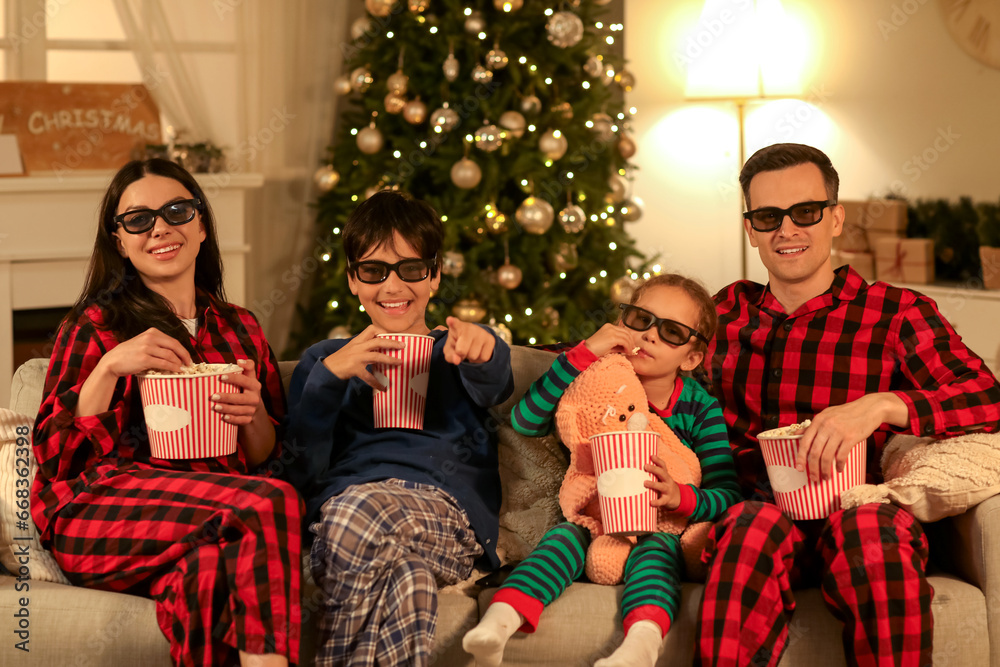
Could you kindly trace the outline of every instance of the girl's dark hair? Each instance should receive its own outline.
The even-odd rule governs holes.
[[[697,306],[699,311],[699,320],[693,324],[694,328],[708,340],[712,340],[716,332],[718,317],[714,301],[712,297],[701,283],[693,279],[677,274],[662,274],[651,277],[640,284],[635,290],[631,298],[630,303],[635,305],[644,292],[656,286],[675,287],[681,288],[690,296]],[[708,346],[700,339],[693,338],[694,350],[704,352]]]
[[[375,193],[353,211],[346,222],[342,234],[342,243],[348,263],[357,262],[372,249],[384,245],[394,249],[394,232],[398,232],[423,259],[437,258],[430,277],[435,277],[442,260],[440,253],[444,238],[443,225],[436,211],[428,204],[399,191],[384,190]]]
[[[823,151],[808,145],[793,143],[779,143],[762,148],[753,154],[742,168],[739,178],[748,211],[752,208],[749,192],[752,178],[761,172],[781,170],[803,164],[815,164],[822,173],[828,200],[837,201],[839,190],[839,176],[830,159]]]
[[[164,297],[146,287],[131,261],[119,255],[114,234],[116,224],[114,220],[121,197],[129,186],[150,174],[173,179],[185,187],[200,202],[199,211],[206,235],[196,258],[194,282],[197,291],[199,311],[208,305],[208,298],[236,330],[241,333],[242,327],[237,313],[225,300],[222,263],[212,211],[204,192],[192,175],[176,163],[164,159],[155,159],[130,161],[115,174],[101,201],[97,234],[82,294],[65,319],[64,324],[74,324],[91,305],[99,305],[103,316],[102,328],[112,331],[120,342],[130,339],[153,326],[177,339],[191,352],[190,334]],[[253,345],[247,349],[253,354]]]

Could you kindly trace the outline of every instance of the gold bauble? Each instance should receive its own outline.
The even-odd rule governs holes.
[[[496,235],[506,232],[509,228],[505,214],[494,205],[490,205],[485,216],[485,221],[487,232]]]
[[[500,148],[502,141],[500,131],[495,124],[486,124],[478,129],[474,136],[474,142],[476,147],[487,152],[492,152]]]
[[[593,78],[600,76],[605,70],[602,58],[596,55],[590,55],[583,66],[583,68],[586,74]]]
[[[523,276],[521,269],[513,264],[507,263],[497,269],[497,281],[500,286],[506,289],[511,290],[516,289],[521,283]]]
[[[538,148],[549,160],[558,160],[565,155],[568,148],[568,142],[564,134],[559,130],[554,130],[550,129],[543,133],[539,140]]]
[[[610,203],[621,203],[625,198],[628,187],[628,181],[618,173],[614,173],[609,177],[608,184],[610,191],[605,195],[605,200]]]
[[[557,273],[570,270],[577,267],[579,260],[578,250],[575,244],[567,242],[562,242],[557,245],[550,256],[552,269]]]
[[[507,131],[507,133],[515,138],[519,138],[523,136],[526,126],[526,121],[524,117],[519,111],[509,110],[502,113],[498,121],[499,125]]]
[[[422,13],[428,8],[430,4],[430,0],[408,0],[408,7],[411,12],[416,13]]]
[[[387,82],[387,87],[390,92],[400,95],[405,95],[408,87],[409,77],[400,69],[388,77]]]
[[[374,27],[371,20],[368,16],[361,16],[353,22],[350,31],[352,39],[357,40],[366,35],[367,34],[374,34]]]
[[[509,345],[511,345],[513,341],[512,332],[506,324],[502,323],[502,322],[498,324],[492,319],[489,325],[499,338]]]
[[[523,7],[523,0],[493,0],[494,7],[499,10],[506,12],[517,11]]]
[[[630,92],[633,88],[635,84],[635,76],[629,70],[623,70],[620,72],[616,73],[614,79],[621,87],[625,92]]]
[[[580,206],[573,204],[569,204],[559,212],[558,217],[561,227],[568,233],[577,233],[583,230],[587,219],[586,214]]]
[[[428,111],[426,104],[421,101],[419,97],[405,104],[402,114],[406,121],[414,125],[421,124],[426,120]]]
[[[406,98],[394,92],[389,92],[384,99],[384,105],[387,113],[394,114],[399,114],[407,104]]]
[[[592,115],[591,128],[597,135],[600,140],[604,142],[608,142],[614,137],[613,122],[612,118],[607,113],[599,112]]]
[[[462,231],[467,239],[476,244],[480,243],[486,239],[486,229],[484,224],[480,221],[474,219],[468,226],[464,227]]]
[[[487,25],[485,19],[480,11],[472,11],[465,20],[464,27],[466,32],[474,35],[484,31]]]
[[[480,64],[477,64],[474,68],[471,74],[472,80],[477,83],[483,84],[491,82],[494,76],[492,71]]]
[[[526,114],[533,115],[538,113],[541,111],[542,105],[541,100],[535,95],[527,95],[522,98],[520,105],[521,111]]]
[[[373,78],[370,72],[366,66],[361,66],[356,68],[351,72],[350,77],[351,84],[353,89],[359,92],[365,92],[373,82]]]
[[[441,270],[443,274],[450,276],[457,277],[464,271],[465,265],[465,258],[463,254],[457,251],[447,251],[443,254]]]
[[[460,72],[460,64],[453,54],[449,54],[449,55],[442,65],[442,69],[446,79],[450,82],[455,81]]]
[[[556,46],[562,48],[568,48],[577,44],[582,38],[584,34],[584,26],[580,17],[575,13],[568,11],[560,11],[552,14],[545,25],[549,41]]]
[[[378,152],[384,144],[384,139],[382,134],[375,126],[368,126],[359,131],[356,137],[356,142],[359,149],[362,152],[370,155]]]
[[[390,14],[392,7],[395,3],[395,0],[365,0],[365,5],[368,12],[374,16],[380,17],[384,17]]]
[[[622,202],[619,211],[624,222],[634,222],[639,220],[642,215],[644,206],[642,200],[637,197],[633,197]]]
[[[314,174],[314,181],[318,189],[323,192],[330,192],[339,182],[340,178],[340,174],[334,169],[332,165],[327,164],[319,168]]]
[[[430,117],[430,124],[433,130],[438,133],[450,131],[456,127],[460,121],[460,117],[454,109],[450,108],[448,102],[444,102],[442,106],[434,111]]]
[[[529,195],[521,204],[516,211],[516,218],[518,222],[528,233],[540,235],[545,233],[551,227],[554,217],[554,211],[551,205],[546,200]]]
[[[485,60],[487,67],[493,70],[499,70],[504,68],[509,64],[509,59],[506,53],[497,47],[493,47],[485,56]]]
[[[335,92],[339,95],[346,95],[352,92],[353,88],[350,78],[346,75],[341,75],[335,79],[333,87]]]
[[[450,172],[452,182],[458,187],[465,189],[470,189],[476,187],[479,183],[482,177],[482,172],[477,163],[467,158],[462,158],[453,165]]]
[[[546,306],[542,312],[542,316],[541,323],[544,328],[551,329],[559,326],[560,317],[558,310],[551,306]]]
[[[637,146],[633,139],[632,139],[626,135],[623,135],[619,138],[617,147],[620,155],[625,159],[631,158],[636,152]]]
[[[328,334],[328,339],[338,339],[351,338],[352,334],[349,328],[343,325],[338,325],[331,329]]]
[[[487,315],[486,310],[480,302],[474,299],[463,299],[458,301],[452,309],[452,314],[464,321],[478,323]]]
[[[561,117],[566,120],[572,120],[574,113],[571,104],[568,102],[562,102],[556,104],[551,107],[551,112]]]
[[[621,303],[628,303],[631,299],[634,292],[637,286],[637,281],[633,280],[631,275],[626,275],[614,281],[611,286],[609,296],[614,302]]]

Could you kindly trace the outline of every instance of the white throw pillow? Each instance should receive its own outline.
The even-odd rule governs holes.
[[[12,574],[32,579],[69,584],[51,553],[41,547],[37,529],[30,515],[30,490],[38,467],[32,450],[31,439],[33,418],[0,407],[0,562]]]

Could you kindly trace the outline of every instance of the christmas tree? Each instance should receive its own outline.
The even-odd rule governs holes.
[[[628,159],[636,149],[626,130],[634,109],[627,109],[626,93],[635,82],[612,47],[622,25],[603,22],[609,0],[563,0],[559,2],[509,0],[365,0],[367,13],[351,26],[352,41],[345,45],[345,75],[333,84],[349,101],[327,163],[316,171],[318,243],[323,259],[302,309],[294,345],[303,346],[322,338],[354,335],[370,323],[347,284],[346,262],[337,239],[341,226],[360,201],[381,188],[398,188],[432,204],[446,226],[441,285],[428,307],[428,325],[442,324],[448,315],[492,325],[507,341],[530,344],[580,340],[617,316],[616,302],[627,298],[649,264],[624,227],[641,215],[641,201],[631,196]]]

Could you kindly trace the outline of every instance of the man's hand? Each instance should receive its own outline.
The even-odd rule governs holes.
[[[606,322],[601,328],[585,341],[586,347],[595,355],[599,357],[612,353],[630,354],[633,346],[629,330],[620,325]]]
[[[445,360],[449,363],[457,365],[464,361],[472,363],[484,363],[492,358],[495,343],[495,339],[493,335],[478,325],[461,320],[455,317],[448,317],[446,321],[448,328],[448,332],[443,352]]]
[[[796,461],[796,470],[807,471],[810,480],[816,482],[830,478],[835,464],[838,472],[843,471],[850,451],[856,445],[867,438],[884,423],[905,427],[908,422],[907,407],[899,397],[887,392],[867,395],[849,403],[827,408],[814,417],[800,440]]]
[[[654,475],[660,481],[645,480],[644,486],[657,492],[659,496],[651,501],[651,505],[658,507],[663,507],[669,510],[676,510],[680,505],[681,499],[679,487],[667,471],[665,462],[658,455],[653,455],[650,462],[643,467],[645,471]]]
[[[324,358],[322,363],[332,373],[342,380],[348,380],[353,377],[357,377],[376,390],[386,390],[385,386],[368,370],[368,366],[373,364],[400,365],[403,361],[381,351],[387,349],[401,349],[405,346],[402,342],[389,339],[377,338],[378,329],[372,324],[336,352]]]

